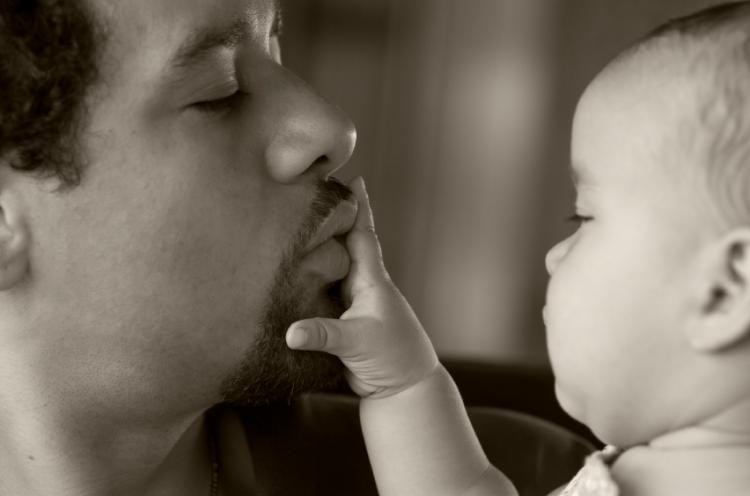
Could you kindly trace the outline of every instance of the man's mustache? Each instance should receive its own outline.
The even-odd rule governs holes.
[[[303,223],[296,241],[294,253],[299,256],[304,249],[323,223],[331,214],[336,207],[343,202],[352,201],[354,194],[350,188],[335,178],[332,177],[327,179],[321,179],[316,185],[316,194],[311,204],[310,213]]]
[[[314,213],[314,218],[318,224],[328,217],[332,211],[343,201],[350,201],[354,195],[352,190],[346,185],[334,178],[320,181],[317,185],[317,193],[312,205],[312,209]]]

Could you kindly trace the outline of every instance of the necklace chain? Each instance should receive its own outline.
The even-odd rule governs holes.
[[[208,412],[206,418],[207,425],[211,467],[209,496],[219,496],[219,460],[218,445],[215,434],[215,420],[210,412]]]

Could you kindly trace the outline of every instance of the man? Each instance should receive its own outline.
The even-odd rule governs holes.
[[[290,322],[313,315],[334,316],[341,312],[336,285],[348,272],[349,257],[335,237],[348,231],[357,208],[347,187],[326,179],[351,156],[356,136],[351,122],[281,66],[277,33],[280,9],[269,0],[5,0],[0,7],[1,92],[0,189],[0,495],[170,495],[247,494],[252,487],[247,450],[236,435],[241,426],[230,414],[217,420],[219,434],[213,435],[204,413],[222,401],[253,405],[288,397],[296,391],[336,382],[341,365],[329,356],[287,351],[283,335]]]

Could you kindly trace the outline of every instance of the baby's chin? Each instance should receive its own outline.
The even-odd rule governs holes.
[[[614,441],[612,434],[609,429],[599,426],[595,412],[591,411],[586,400],[586,396],[582,392],[577,392],[572,388],[563,386],[559,381],[555,381],[555,392],[558,403],[565,412],[574,419],[588,427],[596,437],[606,444],[621,445]]]
[[[558,402],[563,410],[570,416],[590,429],[594,436],[606,444],[624,448],[645,444],[658,434],[649,430],[649,425],[639,417],[638,413],[616,406],[623,404],[612,397],[607,402],[586,400],[594,396],[572,391],[560,385],[559,381],[555,382],[555,392]]]
[[[562,409],[571,417],[580,422],[585,423],[584,409],[580,400],[576,398],[576,395],[571,394],[568,389],[562,386],[559,381],[555,381],[555,394],[558,402]]]

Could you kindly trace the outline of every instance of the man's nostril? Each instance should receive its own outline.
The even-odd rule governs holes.
[[[321,155],[313,161],[312,165],[316,165],[328,163],[330,161],[329,160],[328,156],[325,155]]]

